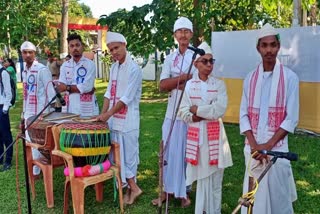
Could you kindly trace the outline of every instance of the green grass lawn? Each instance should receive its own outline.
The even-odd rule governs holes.
[[[165,112],[166,107],[165,94],[159,93],[155,82],[149,82],[145,81],[143,84],[143,93],[140,107],[141,117],[140,144],[140,161],[138,177],[138,183],[144,193],[133,205],[125,207],[125,213],[157,213],[157,208],[151,205],[151,200],[157,196],[158,186],[158,158],[159,142],[161,138],[161,127]],[[301,214],[310,213],[320,213],[320,160],[319,156],[320,146],[319,138],[305,135],[289,135],[290,150],[299,154],[299,161],[292,163],[295,178],[298,192],[298,201],[294,202],[295,213]],[[232,167],[225,170],[223,185],[222,213],[231,213],[237,204],[238,199],[242,191],[242,181],[244,172],[243,149],[243,137],[239,135],[239,129],[238,125],[232,124],[225,124],[225,125],[231,148],[234,165]],[[46,214],[63,213],[63,201],[64,179],[62,168],[59,168],[54,171],[54,191],[55,207],[51,209],[46,208],[46,203],[44,189],[42,180],[36,181],[36,198],[32,202],[32,209],[33,213]],[[8,214],[17,212],[16,174],[15,169],[16,162],[14,157],[13,164],[13,168],[9,171],[0,174],[0,213]],[[96,202],[93,188],[87,187],[85,195],[85,209],[86,213],[120,213],[113,200],[113,189],[111,180],[105,185],[104,200],[102,203]],[[23,155],[21,143],[19,143],[18,148],[19,160],[18,164],[19,168],[19,180],[23,213],[27,213],[27,205],[23,164]],[[20,121],[22,100],[20,99],[14,108],[10,110],[11,124],[14,138],[18,132],[17,127]],[[191,193],[192,205],[188,208],[180,208],[180,201],[171,199],[169,207],[170,213],[193,213],[194,207],[195,191],[194,186],[192,195]],[[96,82],[99,103],[101,108],[103,101],[103,96],[107,84],[98,79]],[[19,97],[21,98],[21,85],[19,85]],[[70,213],[72,213],[72,207],[70,207]]]

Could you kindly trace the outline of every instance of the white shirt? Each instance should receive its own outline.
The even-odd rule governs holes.
[[[285,103],[286,109],[286,116],[279,127],[289,132],[293,133],[295,128],[297,125],[299,117],[299,80],[297,76],[293,71],[288,68],[284,66],[283,68],[285,73],[286,78],[285,83],[286,99]],[[256,140],[258,144],[262,144],[267,143],[266,135],[268,128],[268,113],[269,101],[271,86],[273,72],[264,72],[262,84],[263,89],[261,91],[260,109],[260,113]],[[240,108],[240,133],[243,133],[248,130],[251,130],[251,126],[249,121],[247,107],[248,109],[248,95],[250,76],[255,70],[248,74],[244,81],[243,86],[243,91]],[[287,135],[284,140],[283,146],[279,147],[274,147],[273,150],[288,151]],[[250,145],[246,145],[246,150],[250,152]]]
[[[92,60],[82,56],[80,60],[77,62],[74,61],[73,58],[63,63],[60,69],[59,81],[67,85],[76,85],[80,93],[73,93],[69,94],[69,99],[68,112],[82,115],[80,102],[80,94],[90,92],[94,87],[96,70],[95,65]],[[97,106],[95,94],[92,104],[93,112],[91,116],[99,114],[98,104]]]
[[[164,63],[160,77],[160,81],[165,79],[170,78],[176,77],[182,74],[187,74],[191,63],[192,61],[193,51],[187,49],[184,55],[180,54],[179,49],[176,50],[176,51],[167,56],[164,62]],[[174,89],[169,93],[167,109],[165,117],[171,119],[172,119],[177,107],[178,101],[181,95],[181,90]],[[195,73],[195,68],[192,64],[191,72],[189,73],[191,74]],[[180,120],[179,116],[176,120]]]
[[[52,77],[51,73],[47,67],[35,60],[30,68],[25,67],[25,69],[22,75],[23,77],[23,82],[28,84],[26,85],[31,85],[30,81],[33,80],[35,81],[37,85],[35,90],[36,92],[35,96],[37,97],[36,113],[34,110],[28,110],[30,105],[28,103],[33,101],[30,99],[29,92],[27,98],[24,102],[23,108],[24,110],[24,118],[26,119],[39,113],[45,106],[48,102],[52,100],[55,95],[55,93],[52,82],[51,84],[50,82],[52,81]],[[50,109],[48,109],[44,112],[46,112]]]
[[[9,73],[5,70],[4,70],[0,73],[2,73],[1,78],[3,86],[3,92],[1,86],[0,88],[0,104],[3,105],[3,110],[6,111],[8,110],[11,105],[12,94],[11,89],[10,81],[10,77]],[[0,66],[0,70],[2,68],[1,64]],[[0,82],[0,87],[1,85],[1,83]]]
[[[118,61],[111,66],[110,73],[110,77],[108,87],[105,93],[104,97],[110,100],[109,110],[116,104],[118,100],[111,100],[111,89],[113,84],[112,82],[116,83],[116,96],[127,106],[127,111],[125,119],[120,119],[113,116],[108,121],[110,129],[123,132],[127,132],[139,129],[140,121],[139,104],[141,96],[142,86],[142,72],[140,68],[131,58],[130,54],[127,51],[125,62],[120,65]]]
[[[209,176],[220,168],[225,168],[233,165],[232,160],[231,153],[228,141],[222,120],[222,119],[227,107],[227,99],[228,101],[225,85],[223,81],[210,76],[208,80],[204,82],[198,78],[198,74],[194,74],[193,78],[187,82],[185,90],[179,110],[179,114],[183,120],[189,124],[193,124],[192,117],[193,114],[190,111],[190,107],[194,105],[190,97],[193,96],[191,90],[194,90],[191,80],[200,80],[201,82],[201,104],[198,106],[196,115],[206,119],[199,122],[199,160],[197,167],[190,164],[187,165],[186,175],[187,173],[186,184],[188,185],[192,184],[196,180],[205,178]],[[219,120],[220,127],[219,140],[219,157],[218,166],[214,165],[214,166],[209,165],[209,152],[208,139],[207,122],[214,120]],[[208,91],[209,85],[211,90],[217,91],[213,97],[209,98],[207,90]]]

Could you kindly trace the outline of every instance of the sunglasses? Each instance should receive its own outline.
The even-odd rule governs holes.
[[[211,58],[209,59],[203,59],[198,61],[202,63],[205,65],[209,64],[207,63],[209,62],[212,66],[215,62],[215,59]]]

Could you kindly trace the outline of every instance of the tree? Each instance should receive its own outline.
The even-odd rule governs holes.
[[[60,0],[36,0],[36,4],[34,0],[9,0],[7,1],[0,1],[0,6],[1,10],[0,17],[0,21],[1,25],[0,30],[0,35],[1,41],[0,48],[7,47],[10,45],[13,49],[19,49],[23,40],[31,40],[38,48],[39,52],[46,47],[51,47],[49,48],[58,50],[58,42],[49,38],[46,30],[47,24],[51,19],[50,15],[61,15],[62,1]],[[79,4],[78,0],[69,0],[69,16],[90,16],[89,8]],[[12,50],[8,49],[9,53]]]
[[[69,15],[68,17],[69,0],[62,0],[62,7],[61,24],[62,28],[61,29],[60,46],[60,58],[64,58],[67,55],[68,51],[67,37],[68,35],[68,21]]]
[[[292,8],[293,0],[199,0],[153,0],[151,4],[147,4],[140,7],[134,7],[132,11],[128,11],[121,9],[109,15],[104,15],[100,17],[98,24],[103,25],[108,25],[109,30],[119,32],[125,35],[128,42],[128,49],[135,55],[145,56],[151,54],[156,49],[163,51],[174,47],[173,33],[172,30],[174,22],[179,16],[185,16],[191,19],[194,25],[194,35],[193,44],[197,45],[203,40],[209,41],[211,37],[211,24],[214,19],[216,31],[227,31],[253,29],[257,29],[263,24],[268,22],[277,27],[290,27],[291,25],[293,12]],[[302,0],[304,8],[309,8],[311,4],[314,4],[315,0]]]
[[[91,9],[89,6],[83,3],[81,3],[80,6],[81,7],[85,17],[92,18],[93,17]]]
[[[0,21],[2,25],[0,32],[0,38],[3,38],[5,44],[11,44],[11,48],[12,47],[16,48],[20,46],[23,40],[31,40],[37,45],[41,44],[46,38],[47,40],[46,31],[42,30],[43,23],[46,23],[47,15],[45,11],[46,6],[54,3],[54,0],[38,0],[36,5],[33,0],[28,0],[23,1],[17,0],[12,0],[10,1],[1,1],[0,6],[2,10],[0,14]],[[32,13],[29,12],[32,11]]]

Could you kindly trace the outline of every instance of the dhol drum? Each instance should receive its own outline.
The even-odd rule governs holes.
[[[91,123],[68,123],[62,124],[62,128],[60,134],[60,150],[70,154],[73,156],[74,163],[75,167],[82,167],[86,165],[95,165],[103,162],[107,159],[109,152],[111,148],[111,144],[110,133],[106,123],[98,122],[93,122]]]
[[[54,149],[54,143],[52,138],[47,137],[47,127],[54,125],[57,121],[62,120],[69,118],[77,117],[79,115],[69,113],[51,112],[51,113],[43,115],[37,119],[30,127],[30,124],[34,119],[36,116],[29,117],[27,120],[27,129],[31,142],[36,144],[43,145],[43,148],[39,149],[40,153],[45,157],[50,160],[50,151]]]

